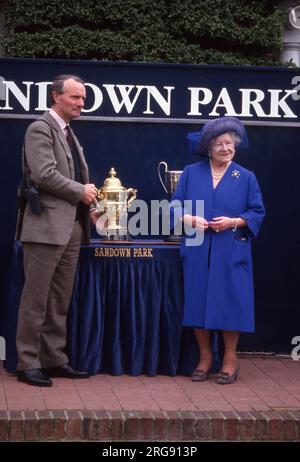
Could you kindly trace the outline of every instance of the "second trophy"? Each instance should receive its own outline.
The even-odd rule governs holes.
[[[183,170],[168,170],[168,166],[165,161],[161,161],[158,165],[158,175],[161,183],[165,191],[168,195],[169,201],[172,195],[175,191],[181,175]],[[170,234],[165,237],[165,241],[173,242],[177,242],[181,240],[181,235],[174,235],[173,230],[170,230]],[[162,177],[162,166],[164,170],[164,177]]]

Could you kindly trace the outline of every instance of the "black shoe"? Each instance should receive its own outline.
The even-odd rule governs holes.
[[[17,377],[18,381],[26,383],[30,385],[42,387],[48,387],[52,386],[52,382],[50,378],[43,374],[43,372],[39,369],[29,369],[31,370],[17,371]]]
[[[58,377],[74,379],[82,379],[89,378],[89,374],[87,372],[81,371],[75,371],[69,364],[65,364],[61,366],[44,369],[43,370],[44,373],[49,377]]]
[[[232,373],[230,376],[228,372],[220,371],[218,375],[217,382],[219,384],[231,384],[235,382],[237,380],[238,376],[239,369],[239,365],[237,365],[233,374]]]

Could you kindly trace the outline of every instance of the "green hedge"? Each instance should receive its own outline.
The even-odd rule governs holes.
[[[127,0],[123,1],[111,0],[96,1],[60,0],[11,0],[6,3],[5,12],[5,19],[8,32],[3,44],[6,56],[39,57],[110,60],[182,62],[199,63],[277,65],[276,57],[282,42],[282,14],[274,1],[264,0],[259,1],[239,0]]]

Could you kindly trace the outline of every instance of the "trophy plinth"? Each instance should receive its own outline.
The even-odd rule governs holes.
[[[128,231],[128,208],[130,204],[136,197],[137,190],[131,188],[127,189],[121,185],[121,181],[117,178],[115,169],[112,167],[109,173],[109,177],[104,181],[104,185],[98,190],[97,199],[98,197],[97,210],[100,214],[100,218],[97,220],[96,229],[98,233],[103,239],[112,240],[130,240],[130,235]]]
[[[168,166],[166,162],[162,161],[158,163],[158,175],[163,188],[168,195],[170,200],[172,195],[175,191],[178,183],[182,172],[181,170],[168,170]],[[173,234],[172,230],[169,235],[164,238],[165,241],[177,242],[181,240],[181,236]],[[162,165],[164,168],[164,179],[162,178],[161,171]]]

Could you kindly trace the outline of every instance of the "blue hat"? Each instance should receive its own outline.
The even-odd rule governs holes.
[[[225,133],[230,132],[234,132],[240,139],[239,147],[248,147],[248,141],[246,131],[244,127],[240,121],[236,118],[230,116],[227,116],[212,120],[211,120],[205,124],[199,132],[194,132],[188,133],[187,138],[190,142],[189,147],[189,151],[191,154],[204,155],[208,156],[208,149],[210,144],[213,139]]]

